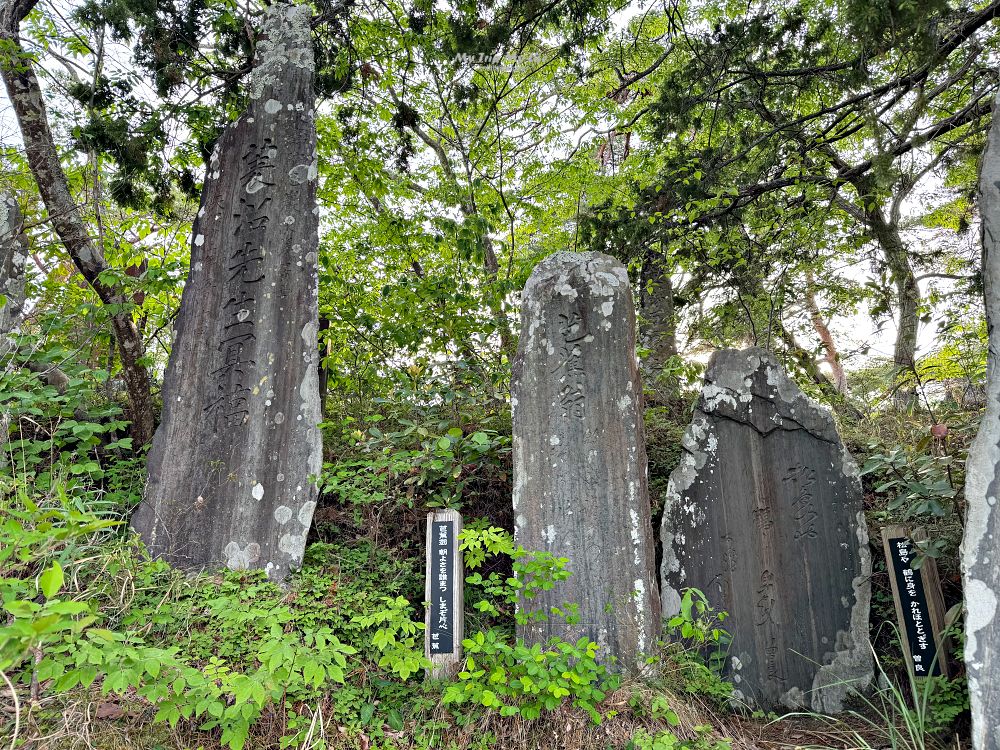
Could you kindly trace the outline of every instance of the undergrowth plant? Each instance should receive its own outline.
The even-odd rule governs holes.
[[[545,644],[526,645],[522,640],[514,639],[501,627],[493,627],[464,639],[465,663],[457,682],[445,687],[443,702],[452,705],[472,704],[499,711],[501,716],[520,716],[528,720],[538,718],[544,710],[554,710],[566,700],[587,712],[596,724],[603,719],[596,705],[619,684],[618,678],[608,674],[605,666],[598,663],[599,646],[587,637],[572,643],[553,637]],[[577,607],[570,603],[550,612],[530,608],[531,599],[568,577],[567,560],[542,552],[530,552],[515,543],[508,532],[487,524],[473,524],[462,531],[460,549],[464,552],[466,568],[472,571],[466,580],[469,590],[483,596],[474,605],[478,610],[496,615],[514,608],[516,621],[521,624],[559,617],[570,623],[575,622]],[[514,576],[506,577],[494,572],[485,577],[478,571],[489,557],[510,556]]]
[[[63,364],[68,370],[65,383],[59,388],[45,383],[35,374],[21,369],[0,369],[0,411],[10,415],[11,433],[0,437],[0,490],[9,492],[19,486],[46,493],[57,482],[62,482],[66,490],[104,490],[108,471],[112,471],[115,499],[122,500],[129,488],[138,489],[134,476],[141,473],[141,462],[119,462],[132,454],[132,439],[124,435],[128,425],[118,404],[97,399],[95,392],[109,377],[107,371]],[[59,350],[47,352],[47,358],[61,362]]]
[[[856,698],[862,709],[848,712],[852,720],[850,727],[842,727],[851,738],[853,745],[861,750],[872,750],[886,748],[893,750],[935,750],[953,727],[954,720],[969,709],[969,699],[965,681],[961,679],[949,680],[943,677],[918,677],[908,671],[906,680],[900,683],[895,682],[885,669],[877,651],[872,648],[878,686],[872,694],[859,693]],[[786,715],[785,719],[803,715],[837,726],[840,720],[811,713]],[[871,737],[879,737],[878,743],[872,741]],[[863,727],[865,731],[858,731],[856,727]]]
[[[665,620],[665,641],[662,646],[666,664],[674,668],[670,675],[680,677],[679,685],[684,692],[709,698],[722,705],[732,697],[733,685],[722,678],[732,638],[723,625],[729,613],[715,611],[703,592],[695,588],[688,588],[683,591],[678,613]]]
[[[640,728],[626,744],[624,750],[730,750],[732,744],[728,740],[718,739],[713,736],[715,730],[709,725],[699,725],[694,728],[696,735],[694,739],[679,739],[674,732],[668,729],[652,733],[645,729]]]
[[[578,604],[566,602],[562,607],[549,612],[531,608],[531,602],[540,593],[551,589],[559,582],[567,579],[571,574],[566,568],[569,561],[544,551],[529,551],[515,544],[509,532],[491,525],[474,523],[464,528],[460,536],[460,549],[464,554],[465,568],[471,572],[465,581],[471,592],[483,596],[472,605],[477,610],[495,616],[508,613],[517,624],[544,621],[550,616],[561,617],[571,624],[577,620]],[[489,557],[510,557],[513,575],[508,577],[494,571],[484,576],[479,570]]]
[[[217,732],[220,743],[234,750],[244,748],[263,714],[280,709],[286,720],[280,747],[299,746],[310,729],[307,706],[322,704],[344,724],[358,729],[375,714],[381,698],[429,665],[422,653],[422,623],[401,591],[411,587],[409,572],[384,553],[329,545],[310,551],[310,561],[289,592],[269,582],[261,572],[233,572],[187,579],[163,564],[142,559],[135,544],[120,535],[107,536],[116,522],[76,508],[86,499],[72,496],[56,481],[42,506],[21,489],[0,503],[0,586],[6,617],[0,632],[0,671],[14,683],[37,685],[50,697],[81,689],[127,701],[141,700],[156,707],[154,720],[174,725],[187,720],[203,731]],[[350,676],[362,672],[371,688],[346,689]],[[352,580],[344,577],[337,562],[352,560]],[[384,721],[402,726],[397,708]],[[365,729],[370,733],[381,732],[382,720]],[[371,597],[372,590],[381,590],[386,595]]]
[[[461,507],[484,489],[507,481],[506,465],[510,452],[509,422],[481,405],[479,399],[456,385],[426,379],[399,385],[392,399],[375,399],[371,412],[363,417],[345,416],[337,423],[340,429],[339,441],[343,446],[336,460],[325,464],[320,489],[325,495],[348,507],[390,502],[407,507]]]
[[[537,719],[544,710],[554,710],[566,700],[586,711],[594,722],[599,724],[603,719],[596,705],[604,699],[608,691],[618,687],[618,678],[608,675],[604,666],[597,663],[598,645],[585,637],[572,644],[553,637],[545,646],[535,644],[529,647],[519,640],[512,644],[500,633],[491,629],[464,640],[465,667],[458,675],[458,682],[445,687],[443,701],[447,704],[471,703],[498,710],[501,716],[520,716],[526,719]]]
[[[942,517],[954,511],[953,503],[957,493],[953,472],[958,470],[953,457],[932,455],[921,449],[927,446],[918,446],[914,449],[908,449],[898,446],[882,450],[877,446],[871,446],[871,451],[861,470],[862,475],[872,475],[875,479],[874,493],[888,496],[886,515],[902,521],[931,517]]]

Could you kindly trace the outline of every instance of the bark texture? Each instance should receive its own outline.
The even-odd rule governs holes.
[[[165,377],[163,418],[150,451],[147,493],[131,522],[154,555],[182,568],[262,568],[276,581],[300,565],[318,491],[311,479],[321,470],[320,402],[318,376],[317,166],[313,61],[308,6],[280,4],[267,7],[252,85],[252,102],[247,112],[222,135],[211,159],[194,228],[190,271],[176,325],[175,341]]]
[[[915,370],[916,351],[919,329],[919,309],[922,301],[919,286],[912,268],[908,251],[899,232],[898,226],[893,222],[886,221],[880,208],[867,212],[869,225],[872,233],[880,246],[896,287],[897,314],[898,318],[897,334],[894,345],[894,370],[897,377],[912,376]],[[899,406],[908,407],[916,401],[916,390],[914,386],[903,386],[896,389],[894,399]]]
[[[28,248],[21,229],[22,223],[20,208],[12,196],[8,194],[0,194],[0,298],[0,349],[0,370],[4,369],[8,363],[7,358],[16,350],[16,345],[11,336],[17,332],[23,318],[23,309],[25,302],[25,268],[28,255]]]
[[[966,489],[968,512],[961,553],[966,607],[966,640],[964,654],[967,669],[972,713],[972,743],[975,750],[997,750],[1000,746],[1000,618],[997,613],[1000,594],[1000,558],[997,541],[1000,536],[1000,513],[996,504],[1000,493],[1000,358],[1000,231],[1000,121],[996,102],[993,121],[983,159],[979,184],[985,301],[989,336],[987,368],[986,407],[978,433],[968,453]]]
[[[846,395],[848,386],[847,379],[835,342],[818,304],[815,289],[815,285],[811,272],[807,279],[807,285],[804,296],[804,300],[814,329],[819,337],[825,354],[824,361],[831,367],[832,381],[838,392]]]
[[[132,436],[137,446],[148,443],[153,434],[154,420],[150,375],[142,361],[144,344],[130,312],[128,300],[121,289],[102,280],[99,275],[108,268],[102,250],[91,238],[78,206],[70,191],[49,126],[47,113],[37,77],[19,39],[19,23],[34,5],[34,1],[18,2],[13,0],[0,7],[0,43],[6,43],[7,48],[0,56],[0,72],[17,118],[28,162],[55,231],[79,271],[104,304],[112,307],[111,324],[122,362],[122,373],[129,396]]]
[[[568,624],[556,616],[518,626],[518,635],[533,645],[555,635],[570,642],[586,636],[603,646],[601,653],[612,670],[630,672],[642,669],[641,653],[653,650],[660,624],[642,417],[642,391],[635,351],[635,315],[627,272],[621,262],[600,253],[558,253],[539,263],[526,284],[521,307],[521,333],[512,379],[515,526],[517,542],[529,550],[546,551],[569,560],[570,578],[520,605],[523,613],[579,604],[580,623]]]
[[[849,691],[866,687],[873,676],[868,639],[871,562],[857,467],[840,440],[830,413],[810,401],[786,375],[772,354],[762,349],[718,351],[709,364],[698,407],[682,442],[684,453],[669,481],[661,533],[663,548],[661,592],[665,617],[679,612],[683,590],[691,586],[702,590],[716,609],[730,612],[725,626],[733,636],[726,669],[741,698],[766,710],[803,707],[823,713],[839,712]]]
[[[28,250],[22,231],[22,220],[19,206],[12,196],[0,193],[0,373],[9,369],[13,369],[17,345],[13,337],[18,331],[22,322],[25,299],[25,268]],[[8,465],[8,444],[13,416],[9,410],[0,408],[0,469]]]
[[[675,310],[670,266],[663,252],[651,250],[646,255],[643,266],[640,300],[642,319],[640,330],[640,342],[650,352],[643,362],[643,374],[647,389],[651,392],[654,402],[660,405],[668,405],[678,396],[679,383],[677,378],[664,376],[663,367],[677,352]]]

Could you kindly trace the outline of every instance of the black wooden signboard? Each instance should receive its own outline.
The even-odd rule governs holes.
[[[432,525],[432,534],[431,555],[433,575],[431,580],[430,643],[431,654],[449,654],[454,652],[455,639],[453,630],[455,621],[453,610],[455,599],[454,561],[455,549],[455,523],[451,521],[434,521]]]
[[[918,677],[942,675],[940,661],[937,657],[937,648],[928,599],[921,572],[910,567],[914,556],[911,540],[907,537],[888,537],[886,545],[898,594],[899,613],[906,631],[905,647],[908,648],[914,675]]]

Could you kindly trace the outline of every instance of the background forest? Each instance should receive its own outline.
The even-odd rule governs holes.
[[[658,651],[659,678],[639,683],[606,675],[586,643],[532,651],[512,640],[517,571],[545,580],[563,571],[518,557],[512,541],[510,381],[521,290],[535,263],[557,250],[601,250],[627,263],[636,293],[654,528],[709,354],[722,347],[766,346],[810,395],[830,407],[863,472],[869,526],[906,522],[928,530],[921,554],[937,559],[959,664],[962,598],[958,559],[964,515],[964,458],[983,408],[986,348],[976,183],[1000,75],[1000,0],[664,0],[612,3],[601,0],[317,0],[312,22],[319,100],[320,322],[324,465],[305,565],[285,590],[246,570],[190,578],[146,557],[127,527],[145,483],[145,454],[162,406],[159,394],[188,265],[191,230],[211,146],[245,107],[262,6],[227,0],[0,0],[0,69],[8,90],[29,94],[0,100],[0,191],[17,201],[27,262],[22,270],[0,265],[0,586],[6,612],[0,623],[0,734],[12,747],[261,748],[543,747],[656,749],[797,746],[934,748],[966,741],[969,705],[962,678],[911,683],[901,656],[887,572],[875,541],[871,638],[883,675],[877,691],[840,719],[764,716],[734,705],[717,668],[726,622],[692,591]],[[463,511],[469,668],[450,684],[423,682],[423,521],[429,508]]]

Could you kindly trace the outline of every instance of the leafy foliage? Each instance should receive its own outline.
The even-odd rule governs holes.
[[[144,451],[124,435],[133,414],[109,321],[123,311],[147,346],[143,366],[162,374],[188,263],[188,240],[205,159],[223,126],[243,111],[261,4],[84,0],[68,10],[39,5],[19,29],[40,77],[73,204],[107,263],[100,281],[121,290],[121,300],[105,306],[70,263],[16,136],[0,149],[0,187],[21,201],[28,244],[26,318],[18,331],[0,331],[0,591],[7,616],[0,630],[0,670],[50,696],[95,695],[147,705],[161,724],[202,728],[227,746],[321,747],[324,725],[361,747],[442,746],[442,732],[460,724],[464,742],[486,748],[503,722],[543,722],[558,708],[608,720],[602,701],[617,686],[591,641],[525,646],[512,636],[516,623],[577,616],[574,602],[544,613],[530,603],[569,575],[565,558],[521,549],[512,538],[509,378],[517,340],[518,293],[537,260],[557,250],[605,249],[628,263],[639,301],[640,333],[667,332],[673,350],[645,382],[673,384],[676,400],[645,413],[655,515],[690,417],[685,401],[711,348],[756,344],[775,350],[809,393],[833,406],[862,463],[872,522],[922,523],[932,532],[920,559],[936,557],[955,603],[963,454],[981,409],[987,345],[975,221],[977,167],[996,83],[997,35],[985,4],[836,0],[669,3],[636,11],[595,0],[567,3],[315,2],[312,25],[319,100],[320,300],[325,398],[323,495],[303,570],[282,590],[255,574],[228,573],[185,579],[143,558],[123,530],[145,482]],[[729,709],[733,689],[721,677],[730,638],[703,593],[688,590],[653,661],[663,671],[628,708],[656,725],[631,733],[631,748],[717,750],[724,746],[708,729],[682,731],[671,688]],[[469,521],[460,541],[467,567],[468,661],[457,682],[423,686],[420,522],[426,509],[460,508]],[[874,695],[875,723],[921,727],[909,740],[962,725],[966,697],[961,681]],[[838,392],[825,372],[842,354],[848,370]],[[876,591],[876,617],[892,618],[886,592]],[[950,428],[947,440],[926,437],[932,423]],[[917,335],[937,324],[933,346]]]
[[[472,703],[499,710],[501,716],[521,716],[527,720],[537,719],[543,710],[554,710],[566,700],[587,712],[596,724],[602,719],[595,705],[619,684],[598,661],[598,645],[585,637],[571,644],[554,637],[545,644],[526,645],[519,640],[512,644],[500,629],[492,628],[464,640],[465,667],[458,675],[458,682],[445,689],[443,700],[446,704]],[[481,590],[485,597],[472,606],[495,616],[501,614],[500,606],[517,609],[513,617],[519,624],[558,617],[573,623],[577,607],[572,603],[551,612],[530,609],[530,602],[539,593],[550,589],[570,575],[565,569],[568,560],[543,552],[529,552],[516,545],[508,532],[493,526],[478,524],[464,528],[460,537],[466,569],[477,571],[489,557],[508,556],[513,560],[513,575],[505,579],[496,572],[484,578],[480,572],[471,572],[466,581],[471,591]]]
[[[690,588],[683,591],[679,612],[665,621],[667,640],[665,650],[668,657],[677,666],[685,692],[711,698],[722,704],[730,699],[734,686],[722,678],[732,637],[721,625],[729,615],[725,612],[715,612],[704,593],[697,589]]]
[[[918,448],[909,450],[897,446],[884,453],[871,452],[862,469],[862,475],[871,474],[877,478],[876,494],[886,493],[891,497],[886,508],[900,519],[909,520],[923,516],[942,517],[954,511],[953,501],[957,493],[952,472],[954,462],[952,456],[939,456],[929,455]]]
[[[730,741],[714,739],[711,726],[706,725],[695,726],[697,736],[692,740],[681,740],[672,732],[668,730],[657,732],[653,734],[644,729],[640,729],[625,746],[625,750],[728,750],[731,746]]]

